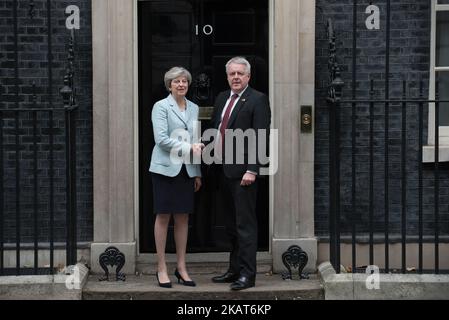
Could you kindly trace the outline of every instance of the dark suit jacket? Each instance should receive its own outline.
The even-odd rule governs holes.
[[[249,129],[254,129],[256,134],[258,129],[266,129],[266,137],[265,145],[268,146],[268,137],[270,126],[271,114],[268,97],[264,94],[258,91],[248,87],[240,98],[231,114],[228,124],[227,129],[232,129],[235,136],[237,128],[251,135]],[[232,163],[223,162],[223,170],[225,175],[229,178],[242,178],[246,171],[249,170],[259,174],[259,170],[260,164],[257,155],[259,135],[255,134],[254,138],[246,139],[243,148],[235,148],[239,145],[236,144],[237,140],[230,137],[228,132],[225,137],[227,147],[232,139],[233,156]],[[216,99],[214,106],[214,111],[212,117],[212,126],[217,129],[221,121],[221,115],[226,102],[230,95],[230,89],[219,94]],[[239,164],[235,161],[239,159],[244,161]]]

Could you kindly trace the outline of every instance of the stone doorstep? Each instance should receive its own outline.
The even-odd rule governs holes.
[[[273,274],[271,257],[262,254],[258,256],[257,262],[258,274],[256,280],[256,287],[237,292],[230,290],[229,284],[216,284],[211,281],[212,276],[223,274],[228,268],[228,254],[210,254],[206,256],[192,255],[187,263],[187,267],[192,278],[197,283],[197,287],[187,287],[177,283],[173,273],[176,267],[176,257],[168,254],[167,265],[173,285],[170,289],[159,287],[155,276],[157,264],[153,255],[144,256],[137,260],[135,275],[127,275],[124,282],[115,282],[114,273],[110,275],[110,281],[102,282],[98,280],[102,274],[91,274],[82,292],[82,298],[86,300],[170,300],[269,300],[319,300],[324,299],[324,292],[316,274],[310,275],[310,279],[297,280],[297,275],[293,274],[294,280],[283,280],[280,274]]]
[[[190,275],[195,275],[197,274],[202,275],[217,275],[223,273],[227,270],[228,266],[228,262],[188,262],[187,267]],[[147,263],[137,263],[136,267],[137,271],[136,270],[137,274],[150,275],[154,275],[157,269],[157,263],[153,262],[149,262]],[[272,265],[271,261],[257,261],[257,269],[258,273],[267,274],[272,272]],[[169,272],[173,272],[176,268],[176,262],[167,262],[167,267]]]
[[[209,274],[211,276],[221,274],[227,270],[229,263],[229,253],[210,253],[198,254],[189,254],[187,263],[187,267],[189,274],[194,275],[198,274],[203,275]],[[155,254],[145,254],[137,258],[136,269],[137,274],[150,275],[154,275],[157,269],[157,259]],[[266,252],[258,252],[257,257],[257,272],[263,274],[272,272],[272,260],[271,255]],[[170,272],[174,272],[176,265],[176,254],[166,254],[167,267]]]
[[[311,275],[309,279],[303,279],[283,280],[280,274],[264,274],[262,273],[257,275],[255,287],[237,292],[230,290],[229,284],[216,284],[211,281],[212,274],[200,274],[192,275],[193,280],[197,283],[197,287],[189,287],[176,283],[174,275],[169,275],[174,286],[168,289],[159,287],[155,275],[127,275],[126,281],[122,282],[111,281],[101,282],[98,279],[101,275],[90,275],[86,284],[83,289],[82,296],[83,300],[249,300],[313,300],[324,299],[324,291],[318,279],[317,275]]]

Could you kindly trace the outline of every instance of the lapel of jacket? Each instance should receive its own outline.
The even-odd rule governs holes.
[[[247,100],[251,94],[251,90],[252,90],[249,86],[244,92],[237,103],[232,112],[229,120],[228,123],[227,127],[230,128],[233,124],[238,114],[245,104]]]
[[[182,116],[178,106],[176,102],[172,96],[170,94],[167,98],[167,100],[170,106],[170,108],[174,113],[184,124],[187,129],[187,123],[183,116]],[[188,119],[188,107],[186,104],[186,113]],[[186,103],[187,105],[187,102]]]
[[[191,102],[190,101],[186,99],[186,120],[185,122],[189,123],[193,116],[193,112],[194,110]]]

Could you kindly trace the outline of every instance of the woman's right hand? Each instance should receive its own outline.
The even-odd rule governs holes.
[[[195,177],[194,184],[194,191],[196,192],[201,188],[202,184],[201,177]]]

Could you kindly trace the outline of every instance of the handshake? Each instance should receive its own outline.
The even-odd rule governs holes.
[[[202,149],[206,147],[205,146],[204,143],[194,143],[191,145],[191,149],[194,156],[201,156],[202,152]]]

